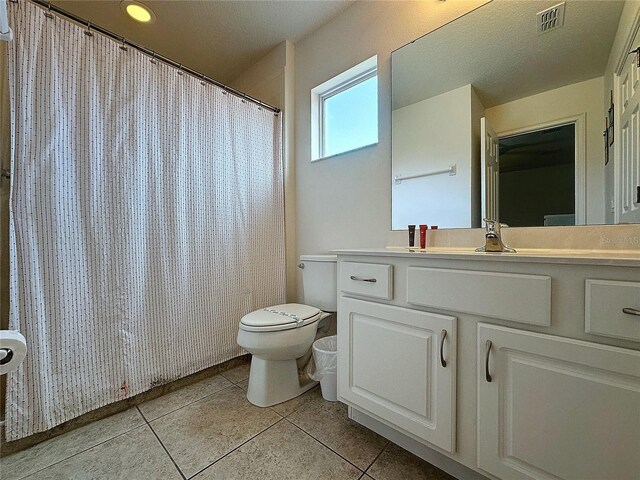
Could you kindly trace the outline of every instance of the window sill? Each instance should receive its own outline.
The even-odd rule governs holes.
[[[359,147],[353,149],[338,153],[328,156],[321,157],[311,160],[311,164],[312,163],[324,160],[333,159],[339,157],[356,152],[372,147],[377,146],[379,142],[377,140],[376,142]]]

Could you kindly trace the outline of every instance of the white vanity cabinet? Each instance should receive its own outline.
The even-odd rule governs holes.
[[[478,467],[500,478],[519,479],[561,478],[566,479],[638,479],[640,472],[640,352],[587,342],[480,323],[478,327]]]
[[[423,254],[397,250],[339,252],[338,357],[338,396],[350,406],[350,417],[461,479],[640,479],[640,342],[636,341],[639,319],[620,312],[639,309],[640,257],[622,260],[510,256]]]
[[[455,446],[456,371],[457,318],[348,298],[341,300],[338,316],[338,368],[340,372],[338,383],[339,394],[341,398],[366,410],[380,419],[398,427],[420,439],[427,441],[453,453]]]

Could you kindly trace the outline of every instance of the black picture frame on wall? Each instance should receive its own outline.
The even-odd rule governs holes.
[[[607,132],[608,142],[608,146],[612,146],[614,142],[614,111],[613,92],[611,89],[610,96],[610,105],[608,111],[608,123]],[[608,151],[607,156],[608,158]]]
[[[605,167],[609,162],[609,125],[608,118],[609,117],[605,116],[605,128],[603,132],[604,144],[604,159],[605,159],[604,163]]]

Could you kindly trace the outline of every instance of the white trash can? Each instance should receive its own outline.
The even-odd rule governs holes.
[[[330,401],[337,401],[337,335],[325,337],[317,340],[313,343],[313,354],[315,366],[315,371],[310,375],[313,380],[320,381],[322,395],[325,400]]]

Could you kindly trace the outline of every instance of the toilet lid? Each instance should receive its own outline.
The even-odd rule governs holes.
[[[318,308],[306,305],[292,303],[272,306],[254,311],[244,316],[241,320],[241,326],[248,327],[252,330],[263,330],[267,331],[281,330],[303,326],[317,321],[321,312]]]

